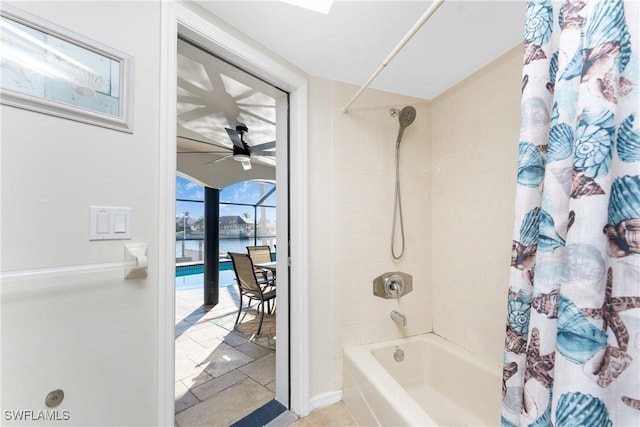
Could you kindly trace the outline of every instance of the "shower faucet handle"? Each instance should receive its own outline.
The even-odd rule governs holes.
[[[387,277],[384,281],[384,286],[385,294],[390,298],[398,298],[402,295],[404,288],[404,283],[403,278],[396,274],[394,274]]]
[[[396,299],[401,297],[412,291],[412,276],[406,273],[400,272],[387,272],[380,276],[376,277],[373,281],[373,295],[387,299]]]

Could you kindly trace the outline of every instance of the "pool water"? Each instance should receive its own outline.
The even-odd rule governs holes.
[[[177,291],[193,290],[202,289],[204,284],[204,272],[196,273],[176,276],[175,282]],[[227,271],[219,271],[219,287],[226,287],[235,285],[235,275],[234,271]]]

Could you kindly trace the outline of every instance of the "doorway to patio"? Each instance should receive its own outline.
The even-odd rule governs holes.
[[[158,254],[160,263],[158,283],[159,328],[158,371],[158,423],[165,426],[174,423],[175,355],[175,252],[172,246],[175,241],[175,193],[177,117],[178,74],[177,42],[179,36],[183,36],[232,61],[248,71],[287,92],[287,97],[276,100],[276,110],[288,119],[286,123],[276,122],[276,139],[287,143],[279,145],[276,157],[279,164],[287,166],[276,169],[276,180],[279,186],[277,209],[283,212],[279,217],[277,227],[278,266],[278,315],[283,321],[277,321],[276,399],[296,414],[303,416],[309,413],[309,251],[307,243],[309,234],[307,189],[308,183],[307,113],[308,109],[308,80],[299,71],[279,61],[227,28],[203,17],[202,10],[182,3],[171,2],[163,4],[161,76],[160,110],[162,126],[158,138],[166,149],[160,150],[158,162],[160,175],[159,202],[160,225]]]
[[[176,181],[176,364],[175,401],[176,421],[178,425],[204,424],[215,419],[215,423],[230,424],[275,398],[276,311],[271,310],[258,317],[256,300],[251,304],[243,303],[244,309],[239,311],[239,290],[229,253],[241,253],[253,248],[268,250],[268,263],[275,261],[276,230],[276,187],[272,183],[260,181],[246,181],[230,185],[219,192],[217,229],[206,233],[204,225],[205,200],[203,187],[178,175]],[[218,278],[217,303],[213,305],[202,301],[208,296],[204,289],[205,275],[204,251],[206,238],[218,239]],[[259,270],[258,275],[266,285],[275,284],[273,272]],[[232,405],[224,404],[229,400],[237,402]]]
[[[279,310],[264,314],[263,327],[258,335],[256,324],[258,318],[256,301],[246,309],[239,307],[239,293],[227,252],[247,252],[247,246],[265,244],[277,254],[276,247],[288,249],[288,240],[277,236],[276,210],[286,216],[287,211],[276,208],[276,150],[287,145],[288,94],[213,54],[200,43],[182,36],[177,44],[177,144],[176,169],[179,176],[176,183],[176,263],[175,418],[177,426],[213,423],[230,425],[276,398],[276,329]],[[183,274],[181,270],[192,271],[201,265],[203,273]],[[192,192],[198,200],[188,199],[187,190]],[[277,381],[288,381],[288,373]],[[195,286],[201,277],[204,287]],[[283,353],[288,356],[286,345]]]

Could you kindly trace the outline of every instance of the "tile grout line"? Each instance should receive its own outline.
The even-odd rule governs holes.
[[[176,416],[197,405],[202,404],[237,385],[249,381],[269,395],[275,396],[275,392],[267,386],[275,381],[270,375],[265,377],[258,374],[264,370],[253,371],[249,366],[273,355],[274,351],[262,346],[223,326],[215,321],[236,313],[237,309],[231,310],[225,305],[220,313],[215,313],[215,308],[207,309],[202,306],[197,306],[186,303],[179,307],[184,316],[176,315],[176,340],[181,337],[187,338],[184,342],[175,344],[195,345],[200,348],[186,351],[180,356],[186,358],[186,369],[193,361],[193,366],[198,368],[199,373],[176,380],[187,391],[179,400],[183,400],[187,396],[188,405],[176,412]],[[213,353],[222,343],[224,348],[232,349],[242,355],[243,362],[229,371],[216,376],[206,368],[216,363],[215,358],[208,360]],[[215,393],[205,397],[206,391],[196,394],[195,390],[208,386],[215,388],[214,382],[228,375],[234,377],[228,385],[223,382],[222,388],[216,389]],[[199,361],[194,360],[193,355],[211,350],[210,355],[202,355],[206,358]],[[206,331],[210,327],[214,329],[219,328],[226,330],[225,335],[216,335],[216,331],[210,333]],[[197,378],[204,374],[208,376],[205,382],[198,383]],[[186,383],[190,380],[194,381],[191,387]],[[196,332],[196,337],[191,335],[189,331]],[[175,426],[180,426],[176,418]],[[232,335],[231,340],[226,338]]]

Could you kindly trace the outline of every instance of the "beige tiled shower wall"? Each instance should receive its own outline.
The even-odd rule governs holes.
[[[331,207],[331,269],[334,316],[334,387],[342,387],[342,351],[348,347],[434,331],[497,365],[501,364],[510,260],[519,131],[519,112],[522,48],[513,49],[432,101],[367,89],[345,115],[340,111],[359,87],[333,81],[323,88],[331,93],[331,116],[330,130],[332,165],[326,178],[327,202]],[[390,254],[391,225],[393,212],[395,142],[399,127],[397,118],[390,117],[389,108],[413,105],[417,110],[417,119],[405,132],[401,148],[401,176],[407,252],[400,262],[393,261]],[[372,279],[385,271],[407,271],[414,276],[414,292],[398,300],[385,300],[372,296]],[[404,313],[409,321],[406,328],[399,328],[388,316],[393,308]]]
[[[432,223],[431,229],[433,301],[433,328],[436,333],[464,347],[495,364],[501,364],[504,335],[515,196],[515,180],[518,156],[521,67],[522,49],[518,47],[509,51],[433,101],[431,105],[432,172],[431,177],[432,186],[430,204]]]
[[[430,198],[431,184],[428,160],[431,151],[429,109],[426,100],[372,90],[365,91],[346,115],[340,111],[357,90],[358,86],[332,82],[333,168],[331,189],[327,188],[327,198],[332,199],[333,249],[332,258],[335,335],[334,348],[335,386],[340,389],[342,382],[342,350],[346,347],[432,331],[432,299],[430,262],[431,254],[431,221]],[[401,149],[401,176],[406,248],[405,255],[400,262],[393,261],[390,252],[391,231],[393,212],[395,168],[395,144],[399,126],[398,118],[389,116],[390,107],[400,108],[412,104],[417,109],[417,119],[405,131]],[[412,293],[398,300],[385,300],[372,295],[372,279],[388,271],[404,271],[413,275],[414,289]],[[406,328],[399,327],[388,317],[393,308],[404,313],[409,321]]]

